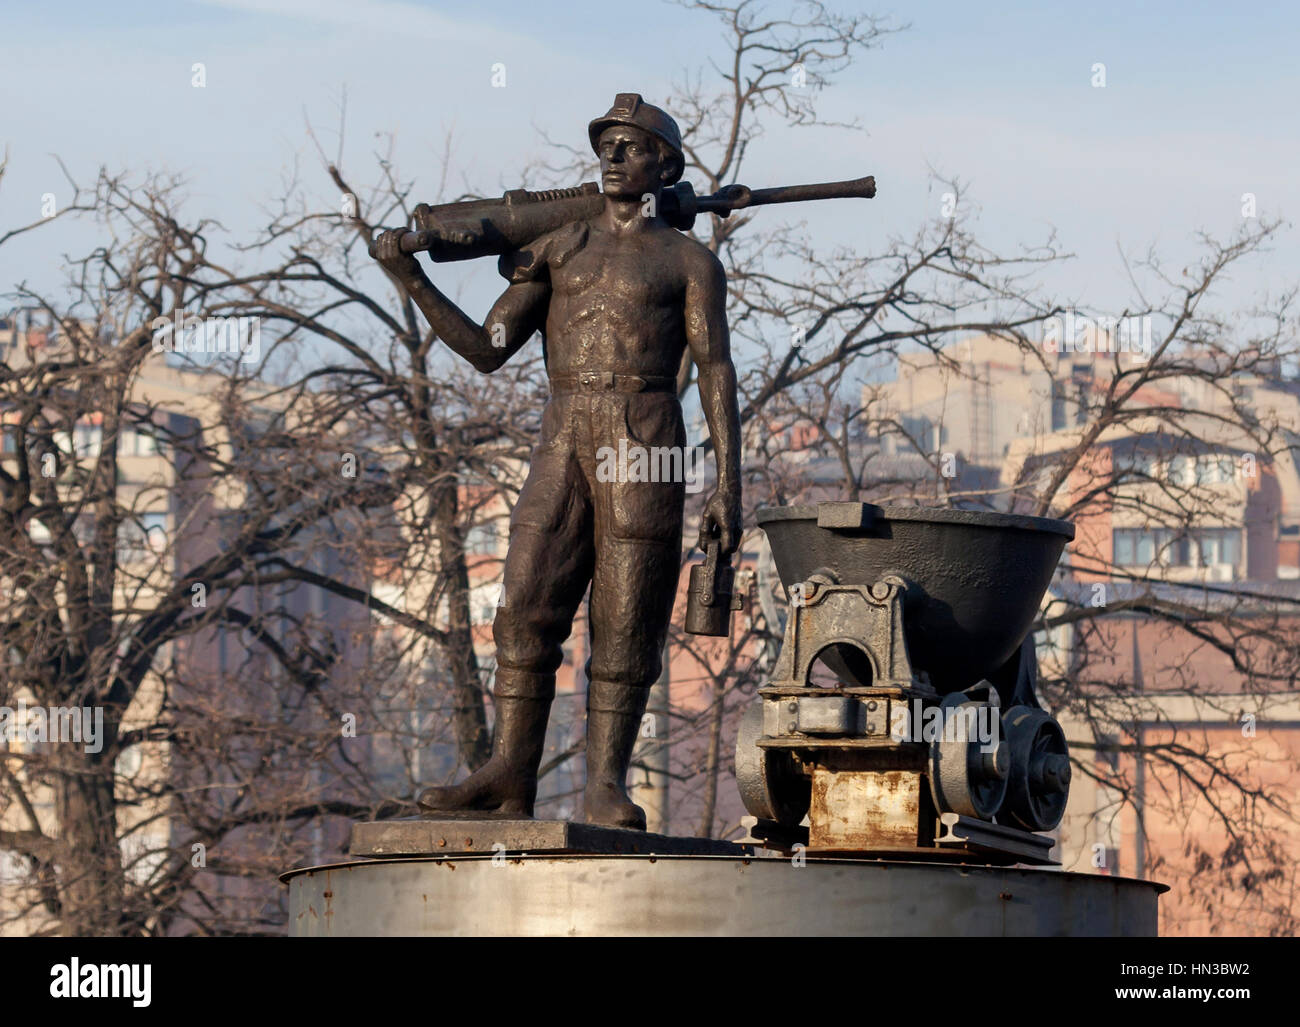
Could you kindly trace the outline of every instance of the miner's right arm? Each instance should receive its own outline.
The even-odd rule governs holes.
[[[493,306],[483,325],[479,325],[433,285],[414,256],[401,252],[400,240],[405,228],[382,232],[375,244],[376,257],[404,288],[442,341],[481,372],[489,373],[500,367],[544,325],[550,288],[546,280],[517,282],[509,286]]]

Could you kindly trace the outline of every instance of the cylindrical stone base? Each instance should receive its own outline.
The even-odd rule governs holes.
[[[808,859],[805,865],[769,858],[567,855],[522,857],[488,856],[357,861],[294,871],[283,876],[290,889],[290,936],[736,936],[741,935],[1024,936],[1154,936],[1157,932],[1157,897],[1164,887],[1147,881],[1045,870],[916,863]]]

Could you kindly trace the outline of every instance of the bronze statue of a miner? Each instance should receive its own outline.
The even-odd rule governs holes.
[[[683,455],[687,440],[675,382],[687,346],[698,371],[698,387],[716,456],[719,481],[704,510],[700,539],[717,537],[724,556],[735,552],[741,533],[739,417],[726,314],[726,279],[721,263],[707,248],[670,226],[659,205],[684,171],[679,127],[667,113],[632,94],[620,94],[609,112],[589,124],[590,143],[600,159],[603,203],[593,215],[569,222],[500,257],[500,270],[510,283],[481,325],[472,320],[434,286],[401,241],[407,229],[388,230],[376,239],[374,254],[403,285],[443,342],[485,374],[501,366],[540,328],[551,391],[529,472],[512,515],[502,601],[493,624],[496,657],[494,745],[490,760],[461,784],[424,790],[418,802],[425,811],[488,810],[532,816],[557,667],[579,603],[590,583],[585,820],[594,824],[644,830],[645,814],[626,795],[626,775],[651,686],[658,676],[679,577],[685,489],[684,481],[601,481],[596,472],[600,447],[676,447]]]

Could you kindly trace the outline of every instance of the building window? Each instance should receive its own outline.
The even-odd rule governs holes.
[[[1166,477],[1171,484],[1183,488],[1198,486],[1230,483],[1236,479],[1237,473],[1236,457],[1233,453],[1219,452],[1203,453],[1199,455],[1176,454],[1163,461],[1150,451],[1136,449],[1127,453],[1116,455],[1116,466],[1118,470],[1131,472],[1135,477],[1156,480]]]
[[[1134,538],[1135,532],[1124,529],[1114,530],[1113,545],[1114,562],[1118,565],[1124,566],[1133,565],[1135,561]]]
[[[1115,459],[1115,465],[1118,472],[1127,472],[1132,476],[1140,480],[1156,479],[1160,473],[1161,464],[1158,458],[1151,452],[1140,450],[1133,450],[1126,453],[1117,453]]]
[[[120,454],[126,456],[151,456],[159,454],[157,439],[149,432],[134,428],[127,428],[123,431]]]
[[[79,423],[74,427],[73,438],[73,443],[75,455],[78,459],[95,459],[99,454],[102,442],[102,430],[98,425]]]
[[[122,524],[119,530],[119,555],[124,562],[135,562],[160,554],[165,550],[167,542],[167,515],[163,513],[143,513]]]
[[[496,522],[488,521],[471,526],[466,536],[465,544],[467,553],[481,555],[495,555],[498,551],[499,540]]]
[[[1154,564],[1170,567],[1193,567],[1223,564],[1235,566],[1240,563],[1242,552],[1241,530],[1234,528],[1209,528],[1194,530],[1188,533],[1177,533],[1170,529],[1115,529],[1113,533],[1113,560],[1116,565],[1146,567]]]
[[[902,431],[908,438],[915,449],[922,452],[927,452],[934,448],[945,446],[949,439],[949,432],[946,426],[942,425],[925,415],[904,415],[899,418]]]
[[[1217,529],[1199,532],[1201,565],[1222,564],[1238,565],[1241,558],[1241,540],[1239,532],[1231,529]]]
[[[1051,431],[1057,431],[1066,428],[1066,404],[1064,386],[1059,380],[1053,379],[1051,386]]]
[[[1137,532],[1135,540],[1135,553],[1137,562],[1147,566],[1154,561],[1156,553],[1156,537],[1154,532]]]

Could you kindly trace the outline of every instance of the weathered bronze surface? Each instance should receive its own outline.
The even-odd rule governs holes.
[[[727,637],[730,633],[731,612],[742,608],[742,595],[734,591],[734,570],[719,552],[719,543],[711,540],[706,547],[705,561],[693,566],[690,573],[684,629],[691,634]]]
[[[470,200],[438,205],[418,204],[413,213],[417,228],[402,234],[398,245],[406,253],[426,252],[434,262],[450,262],[504,254],[526,247],[541,235],[577,221],[598,217],[606,203],[597,183],[589,182],[577,187],[536,191],[510,190],[499,200]],[[673,229],[690,230],[699,213],[714,213],[726,219],[734,210],[763,205],[835,198],[873,198],[876,190],[873,175],[853,180],[752,190],[745,186],[733,183],[708,196],[697,196],[689,182],[680,182],[660,193],[659,214]],[[370,247],[371,256],[378,256],[377,242]]]
[[[402,284],[444,343],[482,372],[499,368],[540,329],[552,392],[527,479],[512,515],[502,601],[493,624],[497,655],[494,746],[490,761],[459,785],[427,789],[418,799],[423,810],[491,810],[531,817],[556,670],[579,603],[590,583],[591,656],[588,665],[586,822],[645,830],[644,812],[627,797],[625,779],[650,687],[658,676],[679,573],[685,481],[599,481],[595,472],[600,447],[686,447],[686,437],[676,384],[685,351],[698,368],[698,388],[717,459],[718,482],[701,519],[701,543],[716,536],[724,557],[735,551],[741,532],[739,429],[735,372],[729,348],[724,269],[707,247],[669,227],[659,201],[685,170],[680,135],[673,119],[635,94],[619,94],[612,109],[589,125],[589,138],[600,159],[603,192],[598,213],[560,226],[501,258],[499,267],[510,284],[481,324],[472,320],[433,285],[403,243],[406,229],[387,230],[375,240],[374,255]]]

